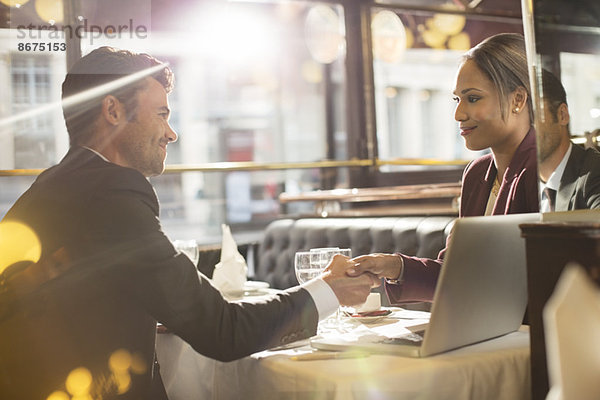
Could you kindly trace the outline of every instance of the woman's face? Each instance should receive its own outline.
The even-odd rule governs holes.
[[[510,130],[508,124],[502,118],[498,91],[491,81],[479,68],[474,61],[468,60],[461,65],[457,74],[454,93],[457,104],[455,111],[455,119],[459,124],[461,136],[465,139],[465,144],[468,149],[477,151],[489,148],[499,148],[510,136]]]

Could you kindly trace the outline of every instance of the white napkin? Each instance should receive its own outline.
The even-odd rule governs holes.
[[[232,235],[228,225],[222,224],[222,233],[223,231],[221,254],[220,262],[215,267],[212,280],[215,287],[223,293],[235,293],[242,292],[247,278],[247,265],[245,260],[238,250],[237,245]]]

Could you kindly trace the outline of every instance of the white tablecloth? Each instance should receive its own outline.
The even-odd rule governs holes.
[[[529,346],[529,331],[524,327],[519,331],[491,340],[432,357],[419,359],[388,355],[371,355],[360,358],[304,361],[293,361],[291,356],[313,351],[308,345],[282,350],[264,351],[234,362],[222,363],[197,354],[189,345],[173,334],[159,334],[157,341],[157,350],[162,375],[170,400],[213,399],[340,399],[434,399],[438,400],[475,399],[503,399],[510,400],[530,398]]]

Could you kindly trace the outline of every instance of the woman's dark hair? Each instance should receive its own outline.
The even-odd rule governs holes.
[[[509,107],[507,104],[509,94],[519,87],[525,88],[528,96],[527,101],[530,119],[530,123],[533,124],[533,112],[525,44],[523,35],[513,33],[502,33],[487,38],[471,49],[463,56],[463,62],[469,60],[473,60],[482,72],[488,76],[498,91],[502,116],[506,118]]]

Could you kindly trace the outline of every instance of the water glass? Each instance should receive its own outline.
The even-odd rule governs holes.
[[[186,255],[192,262],[196,267],[199,261],[199,251],[197,242],[194,240],[174,240],[173,244],[176,250]]]
[[[300,284],[304,283],[318,276],[322,273],[322,269],[320,265],[320,257],[318,254],[308,251],[304,251],[295,253],[295,260],[294,264],[295,272],[297,279]]]

